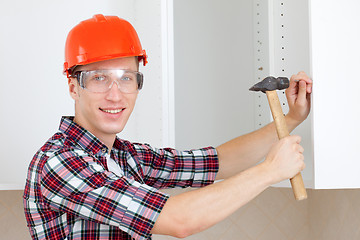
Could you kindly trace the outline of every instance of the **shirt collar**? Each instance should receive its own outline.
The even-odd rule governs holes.
[[[100,151],[105,154],[108,150],[105,144],[104,144],[95,136],[93,134],[74,122],[74,117],[72,116],[63,116],[58,130],[65,134],[84,149],[85,151],[93,153],[95,155],[99,153]]]

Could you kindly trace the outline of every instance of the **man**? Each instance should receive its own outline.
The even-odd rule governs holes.
[[[32,239],[151,239],[151,233],[164,234],[182,238],[206,229],[224,219],[273,184],[292,177],[304,168],[303,155],[299,136],[291,136],[278,141],[273,122],[259,130],[232,140],[216,148],[210,147],[197,150],[180,152],[173,149],[158,149],[142,144],[135,144],[118,138],[116,134],[122,131],[134,107],[138,92],[142,88],[143,77],[139,71],[139,61],[147,64],[147,57],[132,26],[124,20],[114,16],[96,15],[92,18],[80,23],[69,32],[65,49],[65,59],[64,70],[68,77],[69,92],[75,103],[75,117],[62,117],[59,130],[35,155],[30,165],[24,195],[25,212]],[[310,110],[311,81],[304,72],[292,76],[287,95],[290,109],[286,117],[288,127],[291,131],[306,118]],[[157,189],[164,188],[190,186],[200,189],[170,197]],[[226,179],[213,185],[212,183],[217,179]],[[264,156],[266,161],[257,164]]]

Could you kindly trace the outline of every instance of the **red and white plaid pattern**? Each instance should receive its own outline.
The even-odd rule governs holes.
[[[152,148],[148,145],[133,143],[116,138],[111,155],[125,175],[118,176],[108,170],[106,160],[107,148],[92,134],[73,122],[73,117],[63,117],[58,132],[41,147],[32,160],[29,167],[24,194],[24,207],[30,233],[33,239],[115,239],[151,239],[151,230],[168,197],[157,189],[175,187],[202,187],[214,182],[218,168],[218,161],[216,151],[213,147],[181,152],[170,148],[160,149]]]

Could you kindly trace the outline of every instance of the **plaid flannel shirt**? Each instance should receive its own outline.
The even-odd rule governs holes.
[[[157,189],[175,187],[201,187],[213,183],[218,169],[218,162],[216,150],[211,147],[196,150],[180,152],[170,148],[156,149],[144,144],[132,143],[116,138],[110,155],[119,166],[124,174],[120,176],[116,175],[108,170],[106,156],[108,148],[89,132],[73,122],[73,117],[63,117],[58,132],[44,144],[35,155],[30,164],[24,192],[24,206],[26,218],[31,235],[33,239],[124,239],[151,239],[150,232],[168,197]]]

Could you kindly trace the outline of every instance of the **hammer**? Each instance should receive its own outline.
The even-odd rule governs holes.
[[[270,76],[264,79],[249,89],[251,91],[261,91],[267,95],[268,100],[272,114],[276,127],[277,132],[279,139],[289,136],[289,131],[288,131],[285,119],[280,103],[276,90],[280,90],[285,89],[289,87],[289,79],[285,77],[279,77],[277,78]],[[297,175],[290,179],[294,195],[296,200],[302,200],[307,198],[307,194],[304,185],[302,177],[300,171]]]

